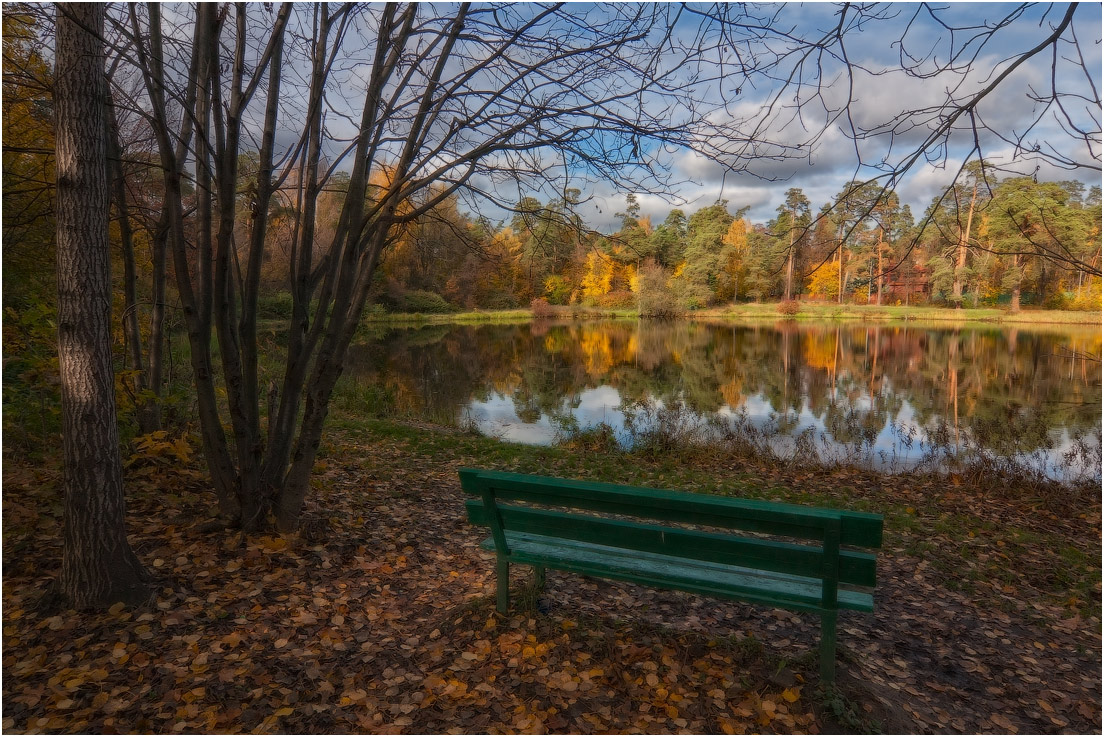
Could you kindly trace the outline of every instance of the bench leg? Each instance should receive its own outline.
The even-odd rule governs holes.
[[[835,662],[837,611],[826,611],[821,613],[820,673],[821,682],[825,684],[835,683]]]
[[[542,591],[545,585],[546,575],[545,567],[541,566],[534,566],[534,586],[537,592]]]
[[[510,566],[509,562],[502,558],[498,558],[496,568],[497,590],[497,601],[496,605],[499,613],[506,614],[509,608],[509,578]]]

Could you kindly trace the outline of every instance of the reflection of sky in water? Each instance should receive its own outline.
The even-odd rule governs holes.
[[[526,423],[519,418],[512,398],[495,392],[488,401],[474,401],[462,410],[461,417],[470,417],[481,433],[508,441],[547,446],[556,440],[557,427],[544,412],[536,423]],[[578,395],[578,404],[573,409],[565,399],[561,405],[561,412],[574,417],[582,430],[606,422],[620,435],[624,432],[624,414],[618,409],[621,404],[620,393],[606,384],[596,388],[585,390]]]
[[[837,442],[832,437],[823,417],[816,416],[804,399],[788,434],[771,433],[770,429],[781,419],[765,396],[758,393],[745,398],[739,408],[734,409],[725,404],[712,415],[731,424],[741,418],[755,429],[766,432],[772,448],[781,455],[790,455],[795,449],[795,437],[805,431],[810,432],[815,440],[815,450],[823,462],[842,461],[853,457],[854,445]],[[886,421],[871,443],[864,447],[860,462],[869,467],[885,471],[898,471],[913,468],[920,462],[929,443],[928,432],[916,421],[916,412],[908,401],[904,399],[894,417]],[[481,433],[507,441],[536,445],[549,445],[557,440],[559,425],[544,412],[536,422],[524,422],[519,418],[512,397],[495,392],[485,401],[471,401],[461,412],[461,416],[470,420]],[[574,406],[566,398],[559,409],[564,416],[573,418],[579,429],[584,430],[606,422],[624,446],[629,442],[619,391],[609,385],[603,385],[580,392]],[[1051,433],[1052,449],[1038,449],[1034,454],[1041,456],[1048,476],[1061,476],[1058,469],[1063,455],[1075,445],[1066,429]],[[849,407],[857,413],[868,413],[874,406],[873,398],[865,394],[849,401]],[[699,427],[705,427],[708,419],[704,416],[695,416],[694,421]],[[1026,453],[1017,455],[1024,462],[1034,455]],[[906,444],[901,437],[904,432],[911,438],[911,444]],[[846,409],[848,400],[841,405]]]

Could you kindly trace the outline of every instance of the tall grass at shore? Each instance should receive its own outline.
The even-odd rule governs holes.
[[[776,320],[784,317],[801,321],[812,320],[906,321],[929,322],[1032,324],[1101,324],[1101,313],[1090,311],[1035,309],[1024,309],[1016,312],[998,308],[966,308],[958,309],[932,306],[856,305],[800,301],[795,312],[784,316],[780,311],[778,303],[753,303],[728,305],[695,312],[693,317],[733,319]]]

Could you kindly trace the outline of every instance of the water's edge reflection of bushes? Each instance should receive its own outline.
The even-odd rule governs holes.
[[[810,426],[792,433],[795,418],[773,414],[765,420],[753,418],[744,412],[703,417],[679,401],[665,404],[647,400],[621,406],[625,421],[621,431],[604,422],[583,429],[570,417],[558,421],[556,444],[605,453],[631,453],[652,459],[707,454],[713,457],[748,458],[793,467],[858,469],[896,475],[954,478],[956,482],[1049,500],[1063,507],[1080,499],[1099,500],[1102,456],[1100,430],[1090,434],[1074,433],[1060,455],[1047,454],[1048,448],[1039,448],[1031,452],[1002,453],[996,440],[1007,435],[1007,429],[975,420],[967,431],[939,418],[921,429],[914,425],[890,421],[893,444],[889,450],[874,446],[880,432],[862,424],[858,413],[848,412],[834,419],[822,432]]]

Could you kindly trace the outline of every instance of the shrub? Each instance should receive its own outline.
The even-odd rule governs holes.
[[[605,309],[631,309],[636,306],[637,298],[632,292],[625,290],[606,293],[593,299],[596,306]]]
[[[258,318],[263,319],[285,319],[290,318],[292,314],[293,302],[291,292],[282,291],[276,293],[259,296],[257,308]]]
[[[556,309],[544,298],[534,298],[530,304],[530,309],[534,318],[547,318],[552,317],[557,314]]]
[[[1082,293],[1080,298],[1075,297],[1070,303],[1070,308],[1074,310],[1097,311],[1101,310],[1102,304],[1102,299],[1101,279],[1097,277],[1092,277],[1082,288]]]
[[[680,312],[676,295],[672,291],[667,284],[667,276],[663,269],[653,261],[649,259],[638,273],[637,286],[638,310],[642,317],[670,318],[678,316]]]
[[[784,300],[778,304],[777,309],[780,314],[789,318],[796,316],[800,311],[800,301],[792,299],[790,300]]]
[[[454,312],[455,308],[437,293],[420,290],[415,290],[404,293],[402,301],[402,307],[405,312],[427,313],[441,313]]]

